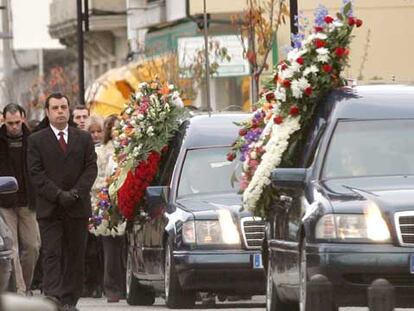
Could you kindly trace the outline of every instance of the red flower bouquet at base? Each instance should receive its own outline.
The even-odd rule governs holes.
[[[136,167],[134,172],[129,171],[125,181],[118,192],[118,208],[121,214],[128,220],[134,220],[135,212],[136,207],[143,197],[146,189],[154,179],[157,173],[159,164],[161,157],[158,152],[151,152],[147,159],[148,160],[142,160]]]

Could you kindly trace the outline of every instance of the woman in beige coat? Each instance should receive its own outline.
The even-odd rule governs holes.
[[[102,238],[104,259],[104,291],[108,302],[116,302],[125,297],[125,279],[126,249],[125,236],[119,236],[113,237],[111,236],[103,236]],[[107,180],[111,175],[114,169],[113,164],[114,148],[112,140],[112,130],[119,118],[115,115],[111,115],[105,119],[104,126],[104,135],[103,144],[96,149],[97,155],[98,175],[93,188],[98,193],[102,187],[107,187]]]

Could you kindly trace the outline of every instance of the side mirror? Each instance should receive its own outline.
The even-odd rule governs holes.
[[[0,176],[0,194],[8,194],[17,192],[19,188],[18,189],[18,184],[16,178],[8,176]]]
[[[278,168],[272,171],[271,177],[272,183],[275,187],[287,188],[303,188],[305,182],[306,176],[306,169],[302,168]]]
[[[150,208],[157,208],[161,206],[162,204],[166,204],[168,200],[169,191],[169,187],[165,186],[150,186],[152,187],[147,187],[145,195],[147,204]]]

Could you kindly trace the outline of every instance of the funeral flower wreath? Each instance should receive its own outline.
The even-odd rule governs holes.
[[[178,128],[184,115],[183,103],[175,86],[155,80],[149,83],[141,83],[124,110],[119,123],[113,130],[115,137],[114,141],[115,153],[114,158],[116,166],[113,174],[109,179],[107,188],[103,188],[98,195],[97,205],[90,222],[90,231],[98,235],[120,235],[124,233],[127,220],[135,220],[146,221],[148,217],[147,213],[142,209],[145,190],[153,181],[157,174],[162,156],[168,148],[168,143]]]
[[[266,217],[268,205],[277,197],[270,185],[270,177],[272,170],[280,165],[285,151],[288,149],[292,135],[305,127],[312,119],[319,98],[335,87],[343,86],[346,82],[339,76],[344,68],[348,64],[349,48],[353,28],[362,26],[362,21],[353,16],[352,7],[352,2],[346,1],[342,11],[335,16],[330,16],[324,7],[320,7],[316,14],[316,24],[304,41],[295,42],[296,47],[288,53],[287,59],[280,62],[277,67],[274,76],[261,97],[250,119],[238,124],[241,128],[239,132],[239,136],[233,144],[232,150],[227,155],[228,160],[233,161],[238,156],[243,165],[243,172],[240,183],[243,196],[243,206],[256,215]]]

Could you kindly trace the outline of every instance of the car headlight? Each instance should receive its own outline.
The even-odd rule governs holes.
[[[370,202],[364,211],[364,214],[328,214],[323,216],[317,223],[315,230],[315,237],[318,239],[328,239],[342,241],[346,241],[369,240],[379,242],[385,242],[390,240],[390,233],[387,225],[378,207],[372,202]]]
[[[186,222],[183,225],[182,233],[183,237],[183,242],[188,244],[209,245],[219,244],[236,245],[240,245],[240,235],[238,230],[229,211],[227,210],[219,210],[219,220],[194,220]]]

